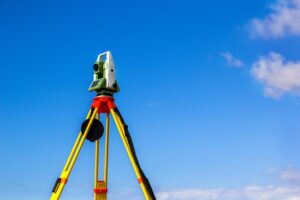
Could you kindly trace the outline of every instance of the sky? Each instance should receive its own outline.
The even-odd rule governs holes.
[[[151,182],[158,200],[300,200],[300,123],[300,49],[300,0],[204,1],[157,1],[36,1],[0,0],[0,189],[0,199],[13,200],[34,200],[49,199],[55,180],[59,176],[95,94],[87,91],[93,77],[93,66],[98,54],[108,50],[112,52],[116,66],[116,75],[121,91],[115,95],[115,101],[129,127],[142,168]],[[114,123],[111,123],[108,194],[110,199],[144,199]],[[84,145],[61,198],[65,200],[93,199],[93,186],[94,144],[87,141]],[[103,149],[103,138],[99,144]]]

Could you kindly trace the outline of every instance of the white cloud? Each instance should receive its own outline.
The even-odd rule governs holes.
[[[286,93],[300,95],[300,61],[296,62],[288,61],[287,62],[283,56],[277,53],[271,52],[267,56],[261,57],[258,61],[253,64],[252,69],[252,73],[256,79],[260,82],[264,84],[264,92],[266,96],[277,98]]]
[[[262,19],[255,18],[251,20],[250,25],[250,29],[252,37],[273,38],[278,38],[283,37],[289,35],[300,35],[300,0],[277,0],[276,4],[271,5],[272,12],[264,18]]]
[[[244,64],[240,59],[236,58],[229,52],[221,52],[220,54],[225,60],[229,66],[236,67],[236,68],[243,67],[244,65]]]
[[[287,168],[289,169],[282,170],[279,175],[280,179],[284,180],[285,181],[298,181],[296,182],[300,181],[300,171],[296,169],[291,168]]]
[[[168,190],[159,192],[157,196],[159,200],[300,200],[300,187],[296,187],[262,186],[248,186],[248,187],[233,189],[190,189],[172,190]]]

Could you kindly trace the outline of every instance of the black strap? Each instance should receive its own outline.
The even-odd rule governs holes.
[[[52,191],[52,193],[56,193],[57,190],[60,182],[61,180],[61,178],[57,178],[53,188]]]
[[[118,109],[119,108],[115,108],[114,110],[118,115],[120,119],[122,124],[123,124],[125,132],[125,135],[128,141],[129,145],[129,146],[133,155],[135,161],[139,170],[146,187],[147,191],[148,191],[151,198],[151,200],[156,200],[156,198],[153,191],[152,187],[148,179],[145,175],[142,169],[141,168],[137,158],[134,146],[132,140],[131,136],[128,130],[128,126],[125,122],[121,114]]]

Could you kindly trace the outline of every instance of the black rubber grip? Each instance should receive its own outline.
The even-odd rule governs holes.
[[[52,190],[52,193],[56,193],[56,192],[61,181],[61,178],[57,178],[54,186]]]

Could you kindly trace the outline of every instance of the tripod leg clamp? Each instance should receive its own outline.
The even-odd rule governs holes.
[[[52,191],[54,194],[56,192],[58,188],[60,183],[65,183],[66,184],[68,180],[67,178],[57,178],[57,179],[53,188]]]
[[[143,183],[143,181],[144,183],[143,178],[138,178],[138,180],[139,184]]]
[[[104,194],[108,192],[107,188],[94,188],[94,193],[100,194]]]
[[[99,195],[102,194],[106,194],[108,192],[108,188],[107,190],[106,185],[104,181],[97,181],[96,185],[94,189],[94,193],[99,194]]]

